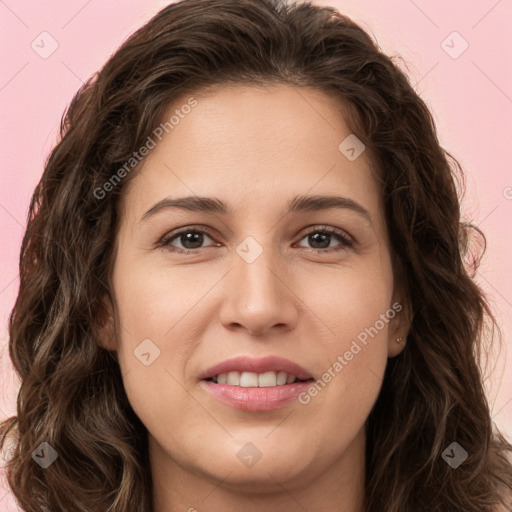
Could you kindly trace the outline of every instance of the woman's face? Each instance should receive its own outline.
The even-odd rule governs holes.
[[[401,298],[393,295],[393,276],[379,187],[370,173],[368,153],[352,135],[328,98],[314,90],[277,86],[267,89],[239,86],[195,98],[194,108],[186,108],[188,97],[171,109],[166,119],[179,110],[170,130],[152,148],[124,196],[112,281],[116,322],[115,334],[103,342],[104,347],[117,350],[129,402],[148,430],[152,466],[160,471],[179,471],[242,488],[255,489],[279,484],[301,485],[328,471],[347,477],[364,451],[364,424],[379,394],[387,359],[398,354],[403,346],[395,338],[406,335]],[[181,207],[164,202],[185,198]],[[308,382],[289,382],[296,376]]]

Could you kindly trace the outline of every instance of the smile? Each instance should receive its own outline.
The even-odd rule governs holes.
[[[231,371],[231,372],[219,374],[211,378],[212,381],[219,384],[227,384],[235,386],[248,387],[267,387],[280,386],[293,383],[296,381],[301,381],[295,375],[289,374],[283,371],[276,372],[274,371],[270,371],[262,373]]]

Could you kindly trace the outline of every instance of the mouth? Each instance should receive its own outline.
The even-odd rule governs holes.
[[[262,373],[248,372],[233,371],[226,373],[221,373],[206,379],[207,381],[219,384],[227,384],[232,386],[236,386],[249,388],[250,387],[268,387],[281,386],[294,383],[295,382],[309,382],[313,380],[312,378],[306,379],[301,379],[292,374],[282,371],[277,372],[273,371],[269,371]]]
[[[286,359],[270,356],[265,358],[257,359],[246,357],[241,357],[229,360],[214,366],[200,376],[200,384],[209,395],[225,405],[250,412],[268,411],[292,404],[300,393],[306,390],[314,380],[311,374],[302,367]]]

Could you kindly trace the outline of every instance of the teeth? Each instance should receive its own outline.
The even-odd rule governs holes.
[[[269,371],[258,375],[258,386],[261,387],[267,387],[276,386],[277,384],[277,376],[275,372],[271,371]]]
[[[242,372],[240,375],[240,379],[239,383],[241,387],[257,387],[258,385],[258,374],[250,372]]]
[[[236,371],[232,371],[227,374],[227,384],[232,385],[240,385],[240,373]]]
[[[222,384],[234,385],[244,387],[272,387],[278,385],[290,384],[297,380],[295,376],[282,371],[277,372],[271,371],[259,374],[252,372],[244,372],[233,371],[217,375],[214,379],[217,383]]]
[[[277,385],[282,385],[286,384],[287,380],[287,374],[288,373],[281,371],[277,373]]]

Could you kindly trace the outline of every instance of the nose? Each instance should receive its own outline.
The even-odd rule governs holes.
[[[295,328],[298,317],[299,297],[294,293],[293,279],[283,262],[274,257],[271,250],[265,249],[255,261],[249,263],[234,253],[234,268],[229,272],[224,281],[223,301],[220,313],[220,320],[223,326],[230,330],[237,329],[244,329],[253,336],[263,336],[277,330],[284,332]]]

